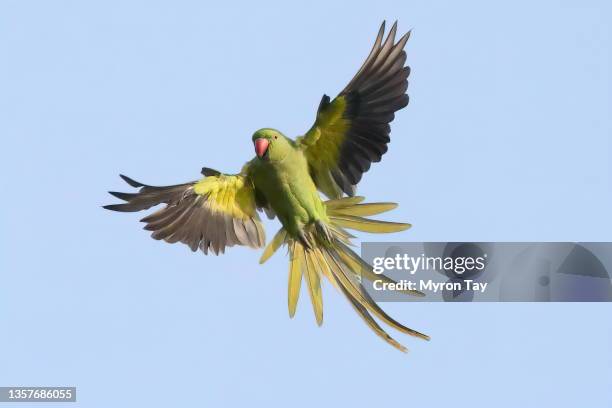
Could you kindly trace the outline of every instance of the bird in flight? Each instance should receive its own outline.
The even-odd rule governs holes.
[[[313,126],[302,136],[292,139],[275,129],[267,128],[258,130],[251,136],[256,156],[244,165],[238,174],[228,174],[204,167],[201,180],[169,186],[150,186],[121,175],[124,181],[139,191],[132,193],[109,192],[124,203],[104,206],[109,210],[124,212],[137,212],[161,204],[166,205],[142,219],[153,238],[171,243],[182,242],[195,252],[222,254],[227,247],[238,245],[260,248],[265,245],[265,234],[257,211],[262,211],[270,218],[278,218],[282,226],[263,251],[260,263],[265,262],[280,246],[287,245],[289,252],[288,305],[290,317],[294,317],[302,281],[306,282],[317,323],[321,325],[323,320],[322,277],[327,278],[348,300],[355,310],[378,336],[401,351],[407,350],[383,329],[374,317],[403,333],[428,340],[428,336],[402,325],[381,309],[362,286],[361,279],[394,282],[384,275],[374,274],[371,266],[350,248],[352,236],[347,229],[375,233],[390,233],[408,229],[410,224],[374,220],[368,217],[396,208],[395,203],[364,203],[364,198],[355,195],[356,186],[373,162],[379,162],[386,151],[390,138],[390,125],[396,112],[408,105],[407,87],[410,70],[406,63],[405,46],[410,34],[406,33],[396,42],[397,22],[385,37],[385,25],[383,21],[370,53],[357,73],[335,99],[323,94]],[[423,296],[422,292],[406,290],[407,295]]]

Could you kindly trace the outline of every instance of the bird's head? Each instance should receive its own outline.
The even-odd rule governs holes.
[[[257,131],[253,134],[252,139],[257,157],[261,160],[268,161],[279,161],[285,158],[291,147],[291,141],[280,132],[274,129],[266,128]]]

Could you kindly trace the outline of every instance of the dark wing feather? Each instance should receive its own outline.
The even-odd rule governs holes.
[[[322,97],[314,126],[302,137],[297,140],[302,147],[308,160],[313,178],[318,188],[330,198],[339,198],[343,194],[352,195],[363,174],[369,170],[372,162],[379,162],[386,151],[391,129],[389,125],[394,119],[396,112],[408,104],[407,86],[410,70],[406,64],[406,55],[404,48],[411,32],[408,32],[396,42],[397,22],[393,26],[384,39],[385,25],[384,21],[379,31],[372,50],[355,76],[332,102],[327,94]]]
[[[199,247],[206,255],[210,249],[214,254],[224,253],[226,247],[242,245],[258,248],[265,244],[265,234],[256,211],[255,195],[249,179],[242,175],[226,175],[207,168],[202,172],[208,176],[199,181],[171,186],[157,187],[143,184],[123,175],[121,177],[131,186],[140,189],[135,193],[109,192],[126,203],[103,206],[107,209],[122,212],[133,212],[147,209],[160,204],[167,205],[140,220],[146,224],[144,229],[152,231],[152,238],[172,243],[182,242],[195,252]]]

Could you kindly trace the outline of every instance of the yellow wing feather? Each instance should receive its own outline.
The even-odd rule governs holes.
[[[210,177],[206,177],[196,183],[193,188],[195,193],[202,196],[207,196],[211,210],[229,214],[235,218],[244,219],[257,217],[254,190],[252,185],[248,179],[241,175],[229,175],[221,174],[221,175]]]
[[[129,212],[144,210],[160,204],[167,205],[140,220],[146,223],[145,229],[151,231],[153,239],[164,240],[170,243],[181,242],[187,245],[194,251],[200,249],[207,254],[210,248],[215,254],[223,253],[226,247],[237,245],[244,245],[256,248],[262,247],[265,243],[264,231],[256,211],[255,191],[251,181],[245,174],[227,175],[208,169],[205,177],[199,181],[169,186],[154,186],[146,185],[124,176],[121,177],[130,185],[141,189],[136,193],[128,193],[110,192],[116,197],[122,199],[125,203],[105,206],[105,208],[116,211]]]

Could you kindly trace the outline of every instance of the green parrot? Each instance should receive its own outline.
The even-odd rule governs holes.
[[[136,193],[109,192],[125,203],[105,206],[109,210],[128,212],[142,211],[162,203],[166,206],[142,219],[153,238],[171,243],[182,242],[195,251],[224,253],[226,247],[238,245],[260,248],[265,245],[264,229],[258,216],[258,210],[266,213],[269,218],[277,217],[282,226],[264,250],[260,263],[264,263],[281,245],[287,245],[290,256],[288,292],[289,316],[294,316],[303,277],[305,278],[317,323],[321,326],[323,319],[321,277],[326,277],[349,301],[356,311],[376,334],[401,351],[407,349],[390,336],[377,322],[373,316],[404,333],[428,340],[428,336],[400,324],[381,309],[363,288],[361,278],[394,282],[386,276],[374,274],[372,268],[350,248],[352,235],[346,229],[377,233],[397,232],[409,228],[410,224],[379,221],[365,217],[382,213],[397,207],[395,203],[363,203],[364,197],[355,196],[355,187],[373,162],[379,162],[389,143],[390,125],[395,113],[408,105],[407,91],[409,71],[404,48],[410,34],[406,33],[396,42],[397,22],[384,39],[385,25],[383,21],[371,51],[359,71],[333,101],[326,94],[322,97],[313,126],[302,136],[294,140],[271,128],[259,129],[251,136],[256,156],[244,165],[239,174],[226,174],[207,168],[202,169],[203,179],[187,183],[160,187],[147,185],[121,175],[128,184],[139,189]],[[410,295],[423,296],[419,291],[403,291]],[[329,200],[324,200],[319,192],[323,193]]]

